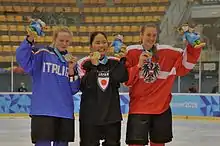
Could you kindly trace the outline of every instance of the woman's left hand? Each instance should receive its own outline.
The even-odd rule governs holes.
[[[69,72],[68,72],[70,76],[73,76],[74,74],[74,68],[77,62],[77,57],[74,57],[74,55],[68,63]]]

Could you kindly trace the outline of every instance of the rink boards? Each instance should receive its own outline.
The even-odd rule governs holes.
[[[220,94],[191,94],[173,93],[173,98],[171,104],[172,111],[174,118],[183,118],[188,119],[186,118],[195,119],[203,119],[216,120],[220,120]],[[0,93],[0,116],[10,116],[14,117],[19,116],[27,116],[30,110],[30,105],[31,93],[15,93],[7,92],[3,93],[4,92]],[[125,117],[128,112],[129,108],[128,106],[129,102],[129,97],[128,93],[122,93],[120,94],[121,106],[121,110]],[[79,111],[80,99],[80,93],[78,94],[73,96],[74,104],[75,106],[74,111],[76,115],[77,115]]]

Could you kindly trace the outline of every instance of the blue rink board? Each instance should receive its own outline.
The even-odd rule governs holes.
[[[218,94],[177,94],[173,93],[173,99],[171,103],[171,107],[172,109],[173,115],[184,116],[203,116],[220,117],[220,95]],[[0,113],[8,114],[15,113],[29,113],[30,111],[30,105],[31,93],[24,94],[16,93],[0,93]],[[124,93],[120,95],[121,106],[121,110],[123,114],[124,114],[128,113],[129,95],[125,93],[124,95]],[[75,107],[75,113],[79,113],[80,98],[80,94],[78,94],[73,96]]]

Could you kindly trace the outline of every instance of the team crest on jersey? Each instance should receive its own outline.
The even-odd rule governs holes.
[[[147,62],[147,64],[146,62],[142,68],[141,75],[142,76],[143,76],[145,82],[148,83],[154,83],[152,82],[156,81],[160,71],[160,67],[158,63],[151,62]]]
[[[98,81],[98,85],[103,92],[106,90],[109,84],[109,71],[98,71],[98,78],[97,83]]]

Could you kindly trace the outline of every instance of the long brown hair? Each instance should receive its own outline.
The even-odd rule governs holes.
[[[145,29],[150,27],[155,28],[157,29],[157,33],[158,32],[158,28],[156,24],[149,23],[151,24],[147,24],[143,26],[141,26],[140,33],[140,35],[143,35],[145,31]],[[159,60],[159,56],[157,54],[157,48],[156,44],[154,44],[151,49],[152,51],[153,56],[157,59],[155,60],[158,61]],[[140,41],[141,45],[143,42],[141,39]]]

